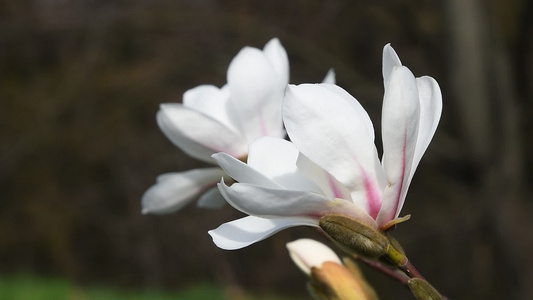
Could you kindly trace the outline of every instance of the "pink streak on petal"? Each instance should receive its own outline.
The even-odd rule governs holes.
[[[381,201],[379,189],[374,185],[372,180],[368,175],[365,170],[358,161],[359,160],[354,156],[355,161],[357,162],[362,174],[365,191],[367,210],[370,216],[376,221],[378,215],[381,208]]]
[[[361,168],[366,194],[368,212],[370,216],[374,219],[377,219],[381,205],[379,195],[379,193],[377,189],[373,184],[371,180],[364,170],[365,169]]]
[[[335,198],[341,198],[341,200],[344,196],[338,187],[331,175],[328,172],[327,176],[328,182],[333,193]]]
[[[318,220],[323,216],[325,215],[325,212],[317,212],[313,213],[311,212],[307,212],[309,213],[295,215],[295,216],[300,217],[310,218],[311,219]]]

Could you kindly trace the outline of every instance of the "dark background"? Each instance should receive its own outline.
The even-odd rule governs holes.
[[[320,82],[330,67],[336,69],[338,82],[365,106],[379,131],[382,95],[381,48],[390,41],[402,60],[417,76],[431,75],[441,84],[444,106],[441,124],[414,178],[402,214],[413,214],[410,221],[400,225],[395,233],[415,265],[440,290],[453,299],[533,299],[532,213],[532,125],[533,49],[532,0],[290,1],[90,1],[90,0],[0,1],[0,275],[7,276],[21,272],[67,277],[81,284],[109,282],[119,286],[182,289],[195,283],[209,281],[239,290],[297,296],[305,295],[305,279],[288,258],[284,243],[296,238],[319,236],[310,228],[289,229],[265,241],[239,251],[223,251],[214,246],[206,231],[241,215],[228,207],[218,211],[201,210],[192,205],[177,213],[165,216],[141,216],[139,199],[158,174],[205,166],[179,152],[160,132],[154,119],[159,103],[181,101],[182,92],[199,84],[224,85],[227,65],[245,44],[261,48],[271,37],[278,37],[289,54],[292,83]],[[400,285],[369,268],[364,271],[383,299],[410,299],[409,293]]]

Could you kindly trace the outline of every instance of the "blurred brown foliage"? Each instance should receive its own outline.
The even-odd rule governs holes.
[[[172,146],[159,131],[154,118],[159,103],[180,101],[183,91],[200,84],[224,85],[226,69],[232,57],[245,45],[261,47],[272,37],[279,37],[290,57],[292,83],[319,82],[331,66],[336,69],[338,82],[363,103],[378,130],[382,95],[381,48],[390,41],[404,62],[417,76],[427,74],[437,78],[443,91],[444,105],[442,123],[414,178],[403,213],[414,216],[395,233],[413,261],[434,285],[453,299],[533,299],[533,268],[529,254],[533,250],[531,189],[532,171],[533,109],[532,2],[524,0],[308,1],[177,1],[27,0],[0,2],[0,187],[4,193],[0,202],[0,271],[4,276],[20,271],[67,276],[80,282],[110,282],[121,285],[179,288],[204,280],[255,291],[303,296],[305,279],[288,259],[284,243],[301,236],[316,237],[316,232],[307,228],[292,229],[240,251],[224,251],[214,247],[206,231],[240,215],[233,210],[207,211],[192,206],[169,216],[141,216],[140,197],[160,173],[204,166]],[[372,270],[365,270],[382,299],[410,299],[407,290]]]

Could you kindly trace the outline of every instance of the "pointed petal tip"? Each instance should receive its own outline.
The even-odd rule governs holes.
[[[158,113],[159,113],[172,108],[173,106],[177,105],[181,105],[181,103],[161,103],[160,105],[159,103],[159,108]]]
[[[209,230],[208,233],[211,237],[214,244],[219,248],[225,250],[236,250],[241,248],[237,246],[228,246],[228,244],[219,240],[222,238],[216,233],[216,229],[212,229],[214,230]]]
[[[403,65],[402,64],[400,58],[392,47],[390,43],[389,43],[384,46],[383,50],[382,61],[382,74],[384,81],[384,85],[386,88],[389,81],[389,79],[390,75],[394,67]]]
[[[336,74],[334,68],[330,68],[327,73],[324,79],[323,78],[323,83],[332,84],[336,84]]]
[[[281,46],[281,43],[278,37],[275,37],[271,39],[265,44],[265,48],[271,45],[280,46]]]

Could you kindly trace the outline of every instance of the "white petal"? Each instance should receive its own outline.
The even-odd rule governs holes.
[[[287,54],[285,50],[281,44],[278,38],[273,38],[266,44],[263,50],[264,54],[265,54],[272,64],[278,75],[283,85],[287,85],[289,82],[289,62]]]
[[[318,220],[323,214],[331,209],[333,202],[324,196],[310,192],[268,188],[242,183],[234,183],[230,188],[222,181],[218,185],[222,194],[228,203],[238,210],[247,214],[262,217],[303,217]]]
[[[212,162],[211,155],[217,152],[225,152],[237,157],[244,157],[247,153],[247,142],[243,137],[216,120],[203,114],[185,107],[180,104],[162,104],[160,109],[157,114],[158,125],[169,140],[186,153],[191,156],[208,162]]]
[[[326,75],[322,82],[323,83],[332,84],[336,84],[336,76],[335,72],[333,68],[331,68]]]
[[[249,147],[248,165],[274,181],[284,188],[294,190],[311,191],[320,193],[321,191],[314,183],[303,175],[299,170],[296,165],[299,153],[294,144],[281,138],[267,137],[262,137],[251,143]]]
[[[204,114],[218,121],[235,132],[238,132],[236,124],[230,117],[228,113],[228,109],[230,94],[227,85],[220,89],[218,87],[211,85],[200,85],[185,92],[183,96],[183,106]]]
[[[346,91],[339,86],[335,85],[328,84],[324,84],[323,86],[333,92],[340,96],[341,98],[345,99],[347,103],[351,105],[365,126],[371,139],[374,140],[374,130],[372,122],[367,112],[357,100]]]
[[[285,135],[282,124],[281,117],[281,103],[286,85],[282,83],[277,72],[271,62],[263,52],[255,48],[245,47],[239,53],[230,64],[227,75],[228,85],[231,95],[231,99],[233,114],[239,121],[240,129],[250,142],[261,136],[267,135],[271,136],[282,137]]]
[[[408,182],[410,182],[418,165],[432,138],[435,132],[439,122],[442,110],[442,95],[438,84],[435,79],[428,76],[424,76],[416,79],[417,83],[420,105],[420,121],[416,146],[411,170]]]
[[[213,209],[217,209],[223,207],[226,203],[217,186],[216,186],[203,193],[202,195],[199,199],[197,203],[197,206],[203,208]]]
[[[398,56],[392,47],[389,42],[389,44],[385,45],[383,49],[383,60],[382,71],[384,82],[384,87],[387,87],[392,69],[395,67],[402,66],[401,62]]]
[[[369,131],[369,117],[363,109],[356,109],[359,105],[356,99],[338,87],[325,84],[309,85],[289,86],[283,105],[283,117],[290,138],[301,152],[319,166],[324,169],[350,190],[353,201],[364,204],[366,210],[375,217],[379,211],[381,190],[385,183],[385,178],[378,158],[376,149]]]
[[[295,241],[287,243],[286,246],[292,259],[301,270],[309,276],[311,273],[311,268],[315,267],[320,268],[325,261],[334,262],[339,264],[343,264],[335,252],[325,245],[317,241],[310,239],[299,239]]]
[[[212,157],[228,175],[237,181],[243,183],[248,183],[257,185],[265,187],[276,188],[281,188],[281,186],[272,180],[253,168],[239,160],[225,153],[215,153]]]
[[[169,173],[161,175],[157,178],[157,183],[148,189],[143,195],[142,200],[142,213],[161,214],[171,213],[180,209],[198,196],[207,189],[214,186],[225,174],[220,168],[207,168],[205,169],[196,169],[179,173]]]
[[[394,218],[399,210],[402,206],[408,186],[408,179],[411,171],[417,138],[420,115],[417,84],[414,75],[405,67],[395,67],[391,74],[389,82],[385,90],[382,115],[382,130],[384,154],[383,157],[383,164],[389,185],[385,191],[383,199],[383,205],[378,222],[382,224],[389,221]]]
[[[217,228],[208,232],[213,239],[213,242],[220,248],[227,250],[231,250],[240,249],[267,238],[276,233],[286,228],[298,226],[317,226],[317,224],[306,219],[296,218],[274,219],[268,219],[250,216],[223,224]]]

